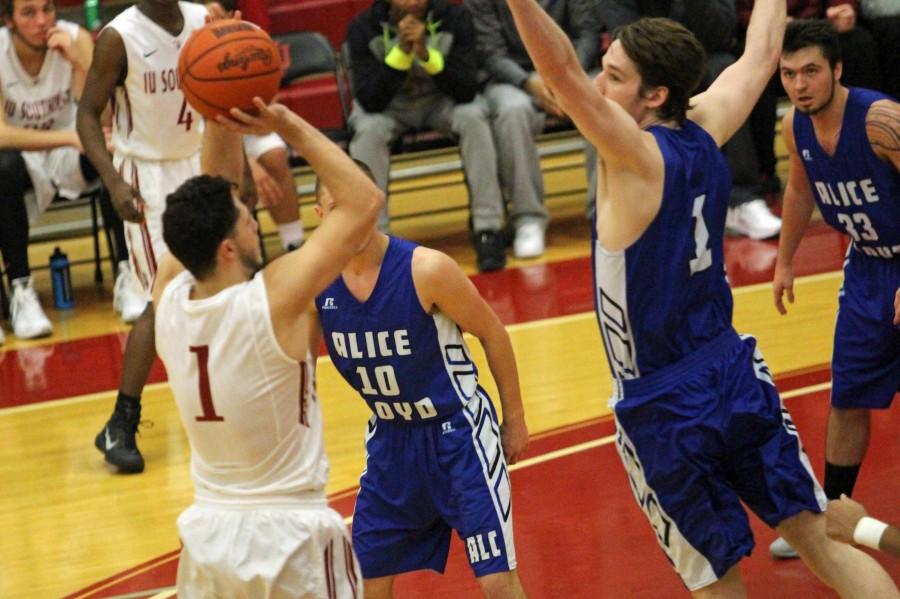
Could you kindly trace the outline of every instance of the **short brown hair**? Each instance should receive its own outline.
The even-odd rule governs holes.
[[[14,0],[0,0],[0,17],[11,18],[13,14]]]
[[[641,94],[645,93],[656,87],[662,86],[668,88],[668,98],[659,110],[659,116],[665,119],[674,119],[680,124],[685,120],[691,95],[701,82],[706,66],[704,49],[695,36],[681,24],[666,18],[643,18],[617,29],[616,36],[629,58],[634,62],[641,79]]]

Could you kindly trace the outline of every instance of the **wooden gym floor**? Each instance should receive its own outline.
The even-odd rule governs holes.
[[[144,395],[143,417],[154,424],[142,428],[139,443],[148,465],[144,474],[132,476],[113,475],[92,443],[113,406],[127,327],[119,323],[111,308],[111,280],[95,288],[89,266],[75,269],[77,307],[66,314],[52,310],[46,273],[37,273],[37,285],[56,329],[52,338],[18,343],[9,332],[0,359],[0,597],[171,597],[179,544],[174,520],[193,498],[188,469],[189,451],[162,367],[156,367]],[[512,469],[517,552],[523,584],[532,599],[666,598],[688,595],[656,545],[652,532],[633,499],[612,443],[613,427],[606,404],[611,384],[592,309],[588,226],[582,217],[579,198],[556,205],[545,258],[525,263],[512,260],[504,272],[472,276],[476,284],[509,328],[518,361],[532,442],[523,462]],[[738,330],[756,335],[799,429],[817,473],[821,476],[830,375],[828,368],[844,241],[820,223],[812,227],[798,255],[797,303],[781,318],[772,306],[769,282],[774,262],[776,243],[728,239],[728,269],[736,300],[735,322]],[[327,447],[333,468],[328,491],[337,510],[349,517],[364,456],[362,442],[367,410],[323,356],[319,364],[319,394],[325,410]],[[855,494],[885,520],[900,521],[899,415],[896,409],[875,414],[872,444]],[[757,548],[743,566],[751,596],[792,598],[833,597],[798,561],[775,563],[768,558],[767,545],[776,536],[754,519]],[[398,598],[466,598],[479,596],[456,538],[446,574],[417,573],[398,580]],[[475,258],[464,233],[453,233],[426,241],[454,256],[472,274]],[[486,389],[495,395],[494,385],[477,342],[472,344]],[[900,562],[880,558],[896,580],[900,579]],[[398,232],[420,240],[428,236],[405,224]],[[32,247],[37,262],[49,253],[49,245]]]

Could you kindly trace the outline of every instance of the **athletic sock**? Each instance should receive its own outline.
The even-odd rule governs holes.
[[[292,222],[276,225],[283,250],[291,247],[298,248],[302,243],[304,236],[304,231],[302,221],[298,220]]]
[[[828,500],[839,499],[842,494],[846,494],[849,498],[852,494],[861,465],[845,466],[835,465],[826,461],[825,470],[824,490]]]
[[[119,391],[117,396],[116,407],[116,411],[121,411],[124,413],[138,411],[140,410],[140,403],[141,399],[140,396],[131,396]]]

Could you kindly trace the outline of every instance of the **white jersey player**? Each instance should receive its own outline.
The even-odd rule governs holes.
[[[0,31],[0,90],[6,123],[10,126],[41,131],[74,131],[77,96],[73,87],[75,73],[71,62],[60,52],[48,52],[36,77],[26,72],[14,49],[11,29],[3,27]],[[26,195],[29,220],[32,224],[57,194],[69,199],[77,198],[87,187],[79,164],[80,152],[76,145],[60,145],[54,148],[21,152],[32,184],[33,193]],[[74,23],[58,19],[55,26],[69,35],[73,43],[77,45],[79,35],[89,35]]]
[[[176,71],[180,50],[192,32],[203,26],[207,11],[203,6],[185,2],[178,2],[185,23],[176,36],[159,26],[134,5],[127,9],[106,26],[118,31],[125,49],[128,70],[123,85],[116,85],[113,106],[112,144],[114,148],[113,163],[116,170],[145,201],[142,223],[126,223],[126,232],[136,276],[148,294],[155,274],[157,261],[166,251],[162,236],[160,219],[165,203],[165,197],[186,179],[199,173],[199,151],[202,133],[202,119],[189,106],[180,88]]]
[[[353,598],[362,596],[361,576],[342,518],[327,506],[324,491],[328,468],[323,446],[321,417],[314,393],[312,339],[319,339],[306,314],[314,296],[336,277],[371,228],[384,200],[380,192],[340,149],[307,123],[280,105],[267,107],[259,100],[260,117],[241,116],[247,133],[274,129],[305,157],[326,184],[337,186],[336,223],[322,225],[303,248],[277,259],[253,276],[262,263],[257,224],[235,194],[235,185],[223,177],[204,175],[187,180],[169,197],[163,218],[164,236],[172,254],[163,258],[153,292],[158,353],[166,365],[176,402],[190,440],[196,501],[178,520],[183,546],[177,580],[179,597],[292,597]],[[240,177],[243,168],[240,137],[213,123],[205,132],[204,172]]]
[[[193,31],[203,26],[207,13],[203,6],[174,0],[141,0],[119,15],[101,32],[78,111],[77,126],[86,153],[100,175],[115,207],[124,220],[132,267],[147,302],[159,261],[166,252],[160,221],[167,195],[189,177],[199,174],[200,116],[189,107],[179,87],[176,73],[179,51]],[[140,396],[155,358],[152,311],[147,308],[134,324],[126,346],[121,380],[114,413],[95,439],[95,445],[120,472],[137,473],[144,470],[144,460],[136,445],[135,435],[140,419]],[[112,96],[113,100],[113,157],[109,154],[100,118]]]

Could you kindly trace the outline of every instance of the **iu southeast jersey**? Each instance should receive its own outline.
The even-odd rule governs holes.
[[[146,160],[178,160],[192,156],[199,151],[202,137],[202,117],[189,106],[180,89],[177,72],[178,59],[181,48],[194,30],[203,27],[207,11],[203,5],[179,1],[178,5],[184,18],[184,25],[179,35],[173,36],[133,6],[125,10],[107,25],[120,33],[126,51],[128,67],[124,86],[116,86],[113,107],[114,111],[112,140],[116,154]]]
[[[897,259],[900,255],[900,175],[894,167],[878,158],[872,149],[866,133],[865,120],[871,104],[879,100],[892,98],[881,93],[861,88],[850,88],[838,143],[833,156],[828,156],[817,141],[811,117],[798,111],[794,112],[793,129],[797,151],[803,163],[816,201],[825,221],[837,230],[850,235],[854,249],[868,256]]]
[[[228,288],[210,298],[194,300],[188,298],[195,279],[186,271],[168,284],[160,300],[155,323],[157,352],[165,364],[177,405],[192,448],[191,466],[197,498],[224,500],[264,500],[323,490],[329,472],[323,443],[321,413],[315,393],[313,357],[300,364],[283,353],[274,336],[263,278],[259,273],[249,282]]]
[[[350,292],[340,276],[316,298],[316,304],[329,354],[336,368],[347,382],[359,393],[379,419],[403,423],[430,422],[454,413],[464,406],[479,388],[476,369],[458,325],[439,312],[428,314],[422,308],[412,279],[411,262],[416,244],[390,236],[388,246],[375,287],[366,302],[359,302]]]
[[[3,98],[6,121],[10,126],[41,130],[57,130],[74,129],[77,108],[72,90],[73,66],[58,51],[48,50],[37,78],[30,76],[23,68],[16,53],[9,28],[3,27],[0,31],[0,92]],[[73,41],[79,34],[79,25],[59,19],[57,26],[71,34]]]
[[[655,138],[662,152],[665,168],[663,196],[659,213],[641,237],[625,251],[610,252],[601,247],[594,227],[593,258],[596,308],[599,325],[613,377],[620,380],[640,378],[675,362],[709,342],[731,327],[733,300],[725,273],[723,242],[724,226],[731,184],[729,171],[721,152],[710,135],[695,123],[687,120],[679,130],[656,125],[648,130]]]

